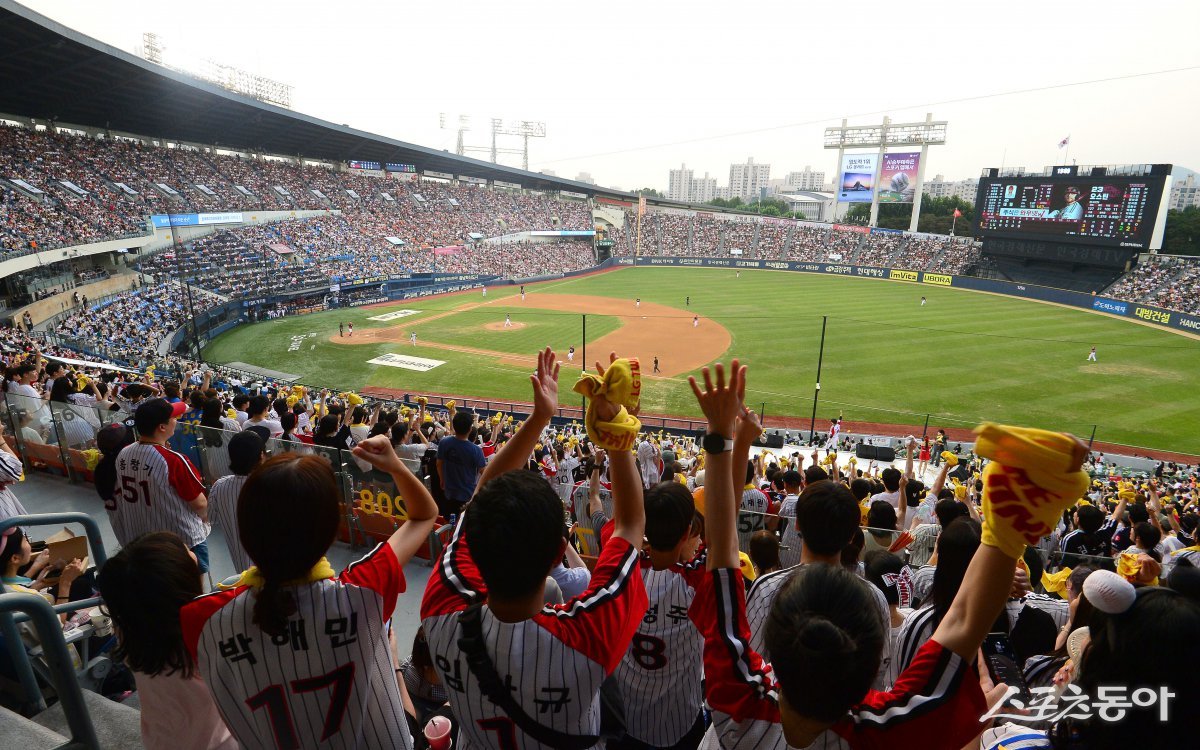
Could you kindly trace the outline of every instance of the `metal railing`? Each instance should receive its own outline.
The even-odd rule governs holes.
[[[43,654],[47,656],[52,673],[57,674],[60,669],[56,662],[60,649],[70,676],[69,682],[74,690],[80,690],[57,615],[99,606],[101,599],[87,598],[52,607],[39,597],[25,594],[5,594],[0,601],[12,596],[27,596],[38,601],[53,618],[54,629],[37,622],[39,615],[29,612],[28,619],[34,620]],[[8,648],[27,708],[35,712],[46,709],[46,702],[36,679],[32,664],[17,625],[27,617],[14,616],[10,610],[0,609],[0,629]],[[107,560],[98,523],[87,514],[80,512],[14,516],[0,521],[0,533],[18,526],[24,528],[70,524],[82,524],[88,540],[89,555],[94,566],[100,568]],[[61,698],[62,684],[55,684]],[[64,708],[70,710],[65,702]]]

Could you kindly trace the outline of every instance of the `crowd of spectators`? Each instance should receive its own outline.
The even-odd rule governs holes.
[[[591,229],[591,216],[587,203],[542,195],[425,180],[405,182],[336,171],[326,166],[265,157],[255,159],[182,147],[165,148],[122,138],[97,138],[64,132],[0,125],[0,249],[9,250],[45,249],[146,233],[145,218],[149,214],[194,211],[305,210],[385,211],[389,234],[419,245],[445,245],[463,242],[473,234],[491,236],[531,229]]]
[[[181,327],[188,319],[185,302],[185,291],[177,281],[167,281],[159,284],[148,285],[85,304],[53,323],[47,330],[80,348],[95,352],[108,359],[149,364],[157,357],[159,345],[163,339]],[[219,301],[198,289],[192,289],[192,308],[196,315],[211,307]]]
[[[1192,314],[1200,314],[1200,258],[1164,257],[1138,264],[1107,290],[1106,295],[1118,299],[1147,304]]]
[[[355,214],[290,220],[223,231],[152,256],[141,264],[141,270],[159,281],[181,277],[223,296],[243,298],[326,285],[354,278],[412,273],[443,273],[489,275],[518,278],[580,270],[595,265],[590,241],[569,241],[550,243],[474,243],[431,248],[393,244],[374,233],[380,230],[372,224],[379,218],[373,214]]]
[[[417,399],[415,408],[296,386],[245,383],[231,373],[185,366],[178,381],[54,363],[31,341],[0,332],[6,392],[51,408],[9,410],[17,434],[0,447],[0,520],[28,512],[21,500],[19,451],[54,435],[69,448],[98,451],[94,483],[118,547],[80,595],[46,586],[23,531],[2,561],[5,587],[64,604],[99,592],[114,628],[116,669],[134,673],[146,747],[175,747],[161,732],[184,719],[202,748],[265,747],[296,728],[255,710],[266,671],[294,689],[273,691],[278,716],[309,717],[326,741],[362,748],[364,725],[382,746],[408,747],[424,733],[429,747],[490,747],[491,726],[504,726],[508,746],[585,747],[600,743],[602,705],[622,719],[608,729],[613,747],[698,747],[708,729],[712,747],[926,747],[1047,750],[1070,731],[1072,748],[1185,747],[1194,740],[1200,685],[1181,667],[1199,659],[1200,599],[1197,469],[1160,463],[1153,477],[1120,478],[1070,436],[991,425],[981,427],[973,450],[943,453],[934,471],[914,466],[915,436],[900,461],[865,464],[832,450],[778,455],[753,447],[763,430],[744,402],[747,371],[734,366],[691,386],[717,448],[647,430],[634,415],[651,389],[679,388],[670,380],[636,381],[632,362],[614,357],[607,379],[619,386],[593,390],[584,424],[550,424],[561,397],[555,355],[545,349],[530,377],[534,405],[524,420]],[[305,702],[335,658],[353,722],[335,723]],[[448,524],[428,582],[405,591],[404,566]],[[343,530],[383,543],[337,574],[330,549]],[[211,567],[232,561],[238,580],[204,596]],[[480,688],[463,678],[466,653],[472,669],[521,675],[510,683],[496,676]],[[406,604],[419,609],[420,629],[410,628],[390,613]],[[100,430],[107,411],[132,416],[137,438],[120,420]],[[170,648],[181,667],[145,657]],[[568,694],[555,715],[537,707]],[[400,665],[394,654],[411,644],[412,658]]]

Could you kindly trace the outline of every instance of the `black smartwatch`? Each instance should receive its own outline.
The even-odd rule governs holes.
[[[717,433],[706,433],[702,440],[701,445],[706,453],[716,454],[733,450],[734,441],[724,436]]]

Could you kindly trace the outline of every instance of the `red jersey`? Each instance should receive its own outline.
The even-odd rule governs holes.
[[[546,727],[574,735],[596,735],[599,731],[599,692],[602,681],[617,668],[648,606],[639,566],[638,552],[624,539],[615,538],[605,544],[584,594],[562,605],[547,605],[531,619],[515,623],[500,622],[485,605],[481,613],[485,648],[499,676],[512,686],[514,698],[527,714]],[[486,597],[486,586],[470,555],[461,521],[430,579],[421,606],[422,622],[436,667],[461,727],[455,750],[486,747],[539,748],[545,747],[527,735],[484,695],[458,644],[461,633],[458,615],[478,597]]]
[[[974,666],[930,639],[888,693],[869,689],[863,700],[808,747],[835,750],[894,750],[898,748],[940,747],[961,748],[980,732],[979,719],[987,709]],[[757,748],[787,748],[780,722],[777,685],[771,667],[750,647],[742,573],[737,569],[720,569],[709,572],[709,582],[698,591],[693,614],[704,635],[706,698],[713,711],[714,728],[721,747],[730,750]],[[829,679],[814,674],[811,679]]]

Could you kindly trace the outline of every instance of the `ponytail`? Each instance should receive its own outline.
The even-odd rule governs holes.
[[[253,623],[268,634],[273,636],[282,634],[286,632],[288,618],[296,612],[296,604],[292,593],[284,589],[278,581],[268,580],[266,584],[255,593],[252,617]]]

